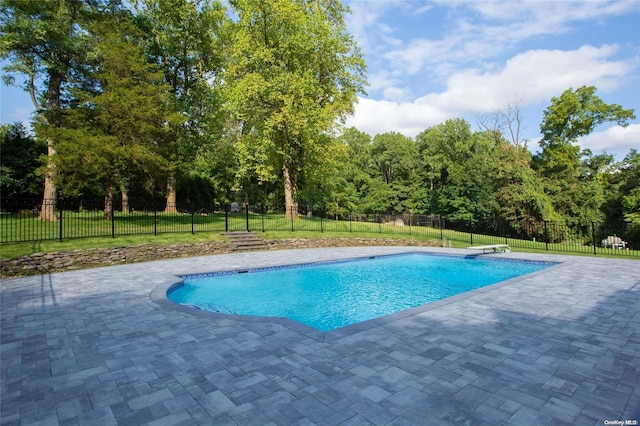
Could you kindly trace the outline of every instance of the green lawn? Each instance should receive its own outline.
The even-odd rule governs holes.
[[[61,222],[41,222],[35,216],[19,221],[14,217],[5,214],[0,217],[0,258],[7,259],[38,252],[66,251],[78,249],[117,247],[144,244],[165,245],[179,243],[194,243],[224,239],[220,234],[225,231],[246,231],[248,226],[249,230],[261,234],[268,239],[295,238],[347,238],[351,237],[366,238],[387,238],[437,241],[437,245],[456,248],[489,244],[508,244],[515,250],[521,251],[563,253],[594,255],[593,245],[585,245],[580,238],[568,236],[567,240],[556,244],[468,233],[422,226],[397,226],[392,223],[380,223],[300,217],[293,221],[280,214],[229,214],[225,221],[225,213],[159,213],[145,212],[124,214],[117,212],[113,221],[104,219],[101,212],[64,212]],[[595,253],[599,256],[640,258],[639,251],[604,249],[596,246]],[[18,241],[22,239],[40,239],[37,241]],[[63,237],[60,242],[60,231]]]

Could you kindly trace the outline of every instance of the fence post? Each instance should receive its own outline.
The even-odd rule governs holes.
[[[544,221],[545,237],[545,246],[547,252],[549,249],[549,239],[548,226],[547,221]]]
[[[229,224],[228,211],[229,209],[227,205],[225,205],[225,232],[228,232],[229,228]]]
[[[113,198],[112,196],[110,201],[111,203],[111,215],[112,213],[111,220],[111,228],[112,238],[115,238],[115,214]]]
[[[410,214],[409,217],[409,235],[412,235],[412,214]]]
[[[323,217],[321,213],[320,215],[320,223],[321,233],[323,233],[324,232],[323,227]]]
[[[595,224],[592,220],[591,227],[592,231],[592,235],[593,249],[594,255],[597,255],[596,242],[595,228]]]
[[[191,207],[191,230],[192,234],[195,234],[194,226],[195,216],[195,205],[192,204]]]
[[[245,211],[246,227],[246,231],[249,232],[250,232],[249,219],[249,204],[247,203],[245,203]]]
[[[440,216],[439,219],[440,237],[441,241],[443,238],[443,223],[442,216]]]
[[[265,231],[265,208],[264,204],[262,204],[261,211],[262,229],[263,234]]]
[[[349,218],[350,232],[352,232],[352,215],[353,214],[349,213]]]
[[[379,230],[380,235],[382,232],[381,226],[382,224],[382,218],[380,214],[378,214],[378,218]]]
[[[290,207],[291,225],[291,231],[294,232],[294,206]]]

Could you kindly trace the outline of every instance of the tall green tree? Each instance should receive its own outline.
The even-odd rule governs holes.
[[[371,154],[372,137],[366,133],[352,127],[344,129],[339,139],[346,149],[346,154],[339,168],[338,180],[341,184],[339,188],[341,194],[333,197],[330,214],[342,214],[350,212],[363,213],[370,211],[371,207],[364,200],[378,176],[377,168]]]
[[[532,156],[526,146],[526,142],[520,139],[521,124],[523,119],[517,104],[510,104],[503,110],[490,115],[477,117],[481,128],[483,137],[492,143],[492,159],[489,160],[493,167],[489,172],[495,185],[497,198],[500,209],[497,215],[500,219],[511,222],[516,228],[533,230],[541,220],[557,220],[549,197],[544,192],[542,182],[536,172],[531,168]]]
[[[578,144],[579,138],[589,135],[597,126],[607,123],[614,122],[622,126],[627,126],[630,120],[635,118],[634,112],[619,105],[606,103],[596,95],[597,87],[583,86],[577,89],[568,89],[559,97],[552,98],[550,106],[545,109],[540,127],[543,137],[539,144],[542,150],[534,159],[534,167],[545,181],[545,190],[551,198],[556,211],[568,218],[578,218],[583,221],[600,219],[600,209],[603,198],[596,195],[601,191],[594,187],[598,183],[587,173],[588,169],[581,157],[589,157],[590,153],[586,151],[582,152]]]
[[[417,135],[416,139],[423,164],[423,170],[422,174],[427,191],[427,195],[430,211],[440,214],[444,214],[439,203],[440,195],[447,184],[452,165],[461,165],[471,156],[472,134],[469,124],[464,119],[451,119],[425,130]]]
[[[432,212],[444,215],[448,220],[469,224],[473,224],[495,216],[499,208],[497,197],[497,187],[495,179],[495,166],[496,148],[495,141],[484,132],[473,133],[467,121],[462,119],[452,119],[424,131],[417,138],[425,165],[425,185],[429,190],[430,208]]]
[[[221,30],[226,19],[225,11],[218,0],[144,0],[137,3],[140,9],[138,19],[147,30],[150,38],[148,52],[163,70],[166,83],[171,87],[171,95],[176,107],[185,119],[183,125],[175,129],[174,133],[166,135],[171,139],[164,144],[166,151],[163,155],[169,160],[167,168],[167,210],[175,210],[177,197],[176,179],[182,174],[194,173],[192,165],[201,149],[207,151],[206,144],[216,144],[221,135],[223,123],[220,108],[220,97],[218,91],[217,76],[221,67],[222,52],[221,43]]]
[[[60,111],[65,105],[65,87],[73,73],[80,73],[86,44],[83,29],[84,24],[89,21],[94,9],[91,2],[80,0],[27,1],[21,0],[3,0],[0,4],[0,58],[9,60],[9,65],[4,67],[6,83],[14,83],[16,74],[22,75],[26,80],[24,88],[30,95],[37,112],[40,125],[38,133],[44,133],[48,127],[60,128]],[[42,220],[56,220],[55,209],[56,192],[55,181],[56,172],[52,160],[56,152],[56,140],[51,138],[52,132],[47,132],[47,159],[45,173],[43,198],[48,202],[44,204],[39,215]]]
[[[230,4],[237,18],[229,27],[229,43],[225,47],[225,64],[223,76],[225,108],[237,131],[240,174],[255,174],[260,181],[273,181],[282,178],[287,214],[297,214],[297,197],[302,170],[314,164],[319,164],[326,155],[330,139],[325,136],[333,132],[336,122],[352,112],[357,94],[363,91],[365,63],[353,39],[346,31],[344,15],[348,10],[337,0],[232,0]]]
[[[640,154],[637,150],[633,150],[626,156],[624,161],[626,166],[624,169],[627,176],[626,182],[621,187],[623,193],[622,204],[624,215],[624,219],[632,230],[636,240],[640,241]]]
[[[550,199],[544,191],[542,181],[536,172],[531,168],[532,156],[528,149],[521,145],[510,144],[503,137],[496,141],[495,149],[491,163],[494,169],[489,172],[496,186],[496,194],[500,209],[498,214],[501,219],[511,222],[522,228],[526,228],[541,221],[558,219]]]
[[[640,243],[640,152],[636,149],[632,149],[622,161],[609,165],[606,174],[607,178],[605,190],[605,202],[603,208],[607,225],[612,231],[624,236],[636,248]]]
[[[425,194],[419,178],[419,171],[422,167],[419,161],[418,144],[412,139],[396,132],[375,135],[371,148],[371,157],[377,169],[378,181],[372,186],[369,195],[370,200],[367,204],[376,206],[376,211],[393,212],[401,212],[422,210],[424,206],[423,202]],[[384,184],[380,186],[380,181]]]
[[[94,83],[90,90],[79,90],[74,93],[78,106],[65,112],[63,119],[64,128],[57,133],[59,150],[55,160],[59,170],[64,172],[61,176],[61,182],[67,181],[79,172],[99,176],[103,183],[105,197],[104,210],[105,220],[112,217],[112,200],[119,178],[126,178],[132,169],[139,168],[150,172],[163,166],[162,144],[176,125],[180,124],[180,118],[173,108],[169,93],[170,87],[165,84],[162,72],[157,65],[148,61],[144,54],[144,41],[141,34],[133,24],[133,20],[129,13],[117,11],[91,24],[87,29],[94,43],[89,55],[95,60],[91,76]],[[81,169],[73,168],[80,164],[84,165]]]
[[[620,187],[623,197],[623,212],[625,221],[635,229],[636,233],[640,236],[640,152],[634,149],[626,156],[620,168],[624,175],[621,181],[622,185]]]
[[[330,139],[322,143],[326,146],[327,155],[323,156],[320,162],[314,163],[309,163],[302,171],[300,177],[300,198],[306,201],[306,215],[312,218],[314,210],[321,209],[326,211],[328,206],[331,213],[336,213],[335,207],[346,204],[347,200],[346,187],[346,182],[343,178],[342,168],[345,166],[345,159],[347,155],[347,150],[345,145],[339,139],[324,135]],[[320,158],[316,157],[312,160],[317,160]]]

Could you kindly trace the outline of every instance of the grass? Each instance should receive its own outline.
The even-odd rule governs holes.
[[[0,258],[9,259],[40,252],[70,251],[80,249],[121,247],[145,244],[168,245],[179,243],[192,243],[225,240],[220,234],[227,228],[231,231],[246,231],[248,222],[249,229],[260,234],[267,239],[306,238],[377,238],[410,239],[425,241],[438,241],[438,245],[465,248],[472,245],[499,244],[508,244],[517,251],[590,255],[594,255],[593,246],[583,245],[577,237],[569,241],[554,244],[477,234],[420,226],[396,226],[392,224],[300,217],[292,221],[279,214],[229,214],[225,224],[225,213],[213,213],[205,215],[185,213],[158,213],[142,212],[126,214],[118,213],[113,221],[104,220],[101,212],[64,212],[62,222],[41,222],[34,215],[32,220],[18,220],[10,215],[3,215],[0,221]],[[621,251],[596,247],[597,256],[640,258],[638,251]],[[23,242],[4,242],[29,238],[49,238],[44,240]],[[64,240],[58,240],[61,226]]]

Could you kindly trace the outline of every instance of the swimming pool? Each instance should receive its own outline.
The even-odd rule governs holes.
[[[300,265],[188,276],[183,276],[184,284],[170,288],[167,297],[174,302],[214,312],[259,316],[286,317],[322,331],[328,331],[421,305],[539,270],[551,265],[550,263],[494,259],[465,258],[457,256],[443,256],[421,253],[406,254],[315,264]]]

